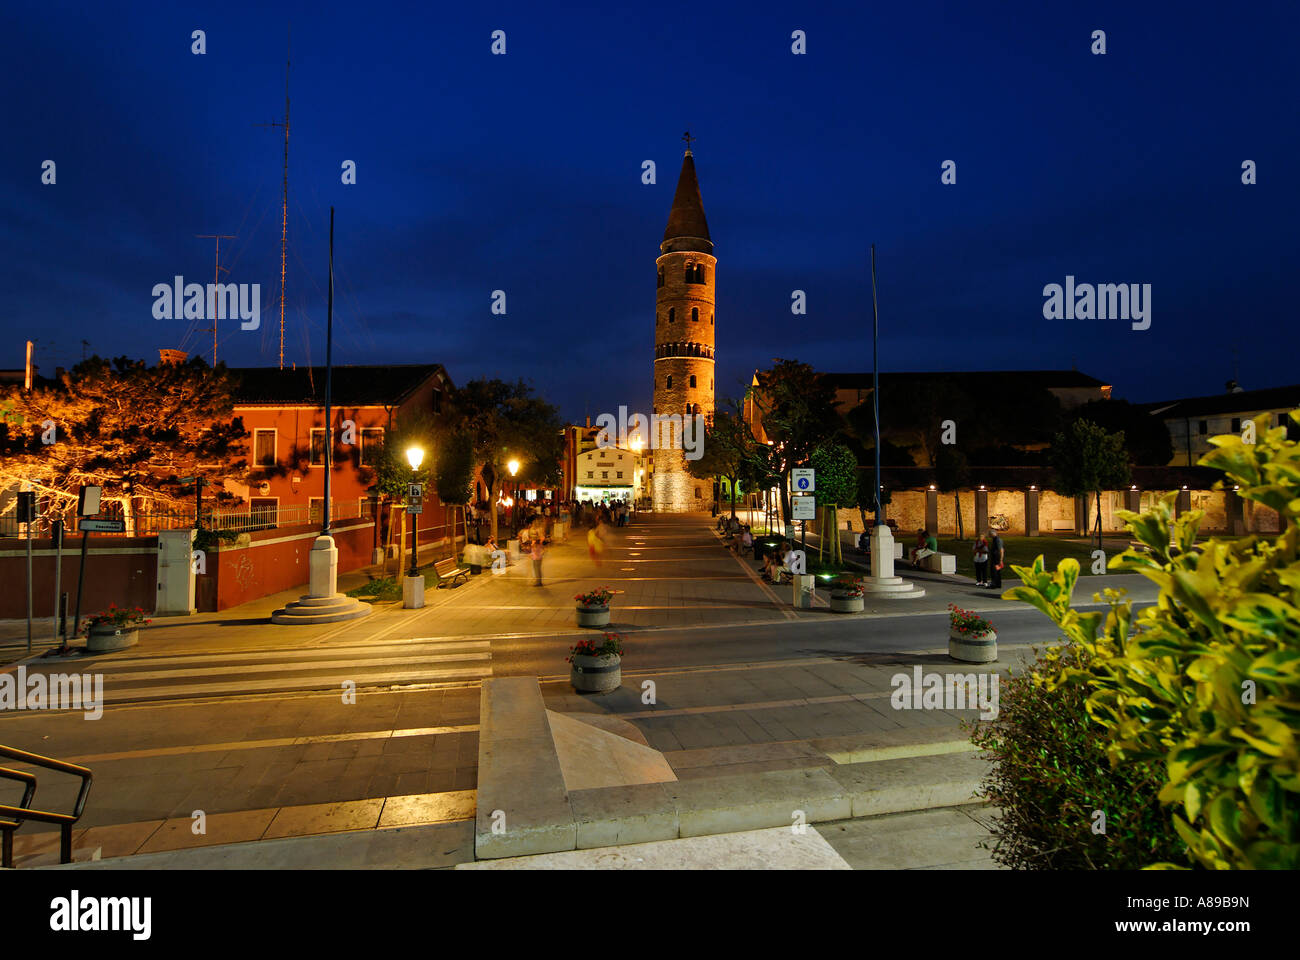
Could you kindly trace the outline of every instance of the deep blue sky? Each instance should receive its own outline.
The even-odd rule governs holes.
[[[1114,384],[1118,395],[1142,401],[1222,391],[1236,350],[1246,388],[1295,383],[1300,154],[1295,46],[1300,7],[1292,1],[1234,7],[1208,3],[818,4],[408,4],[362,3],[58,4],[10,2],[0,15],[5,138],[0,153],[0,368],[21,365],[23,339],[34,337],[44,373],[80,358],[82,338],[99,354],[156,357],[156,347],[179,345],[188,323],[153,320],[151,287],[176,275],[207,283],[213,244],[194,234],[239,234],[223,256],[234,282],[261,282],[266,305],[260,332],[224,329],[218,357],[238,366],[277,362],[281,149],[278,131],[253,125],[282,116],[286,24],[293,28],[287,360],[323,362],[328,206],[336,206],[336,363],[443,362],[458,383],[483,374],[527,378],[569,418],[650,404],[655,264],[689,125],[718,263],[718,399],[776,357],[794,357],[826,370],[871,369],[869,244],[877,243],[884,370],[1077,367]],[[1137,333],[1124,321],[1045,322],[1042,287],[1069,274],[1081,281],[1152,283],[1153,326]],[[508,317],[490,316],[491,290],[507,291]],[[809,315],[791,316],[790,294],[807,291]],[[207,55],[190,54],[192,29],[207,31]],[[490,33],[507,31],[507,55],[490,55]],[[940,185],[940,163],[957,161],[957,185]],[[794,28],[808,33],[808,55],[789,52]],[[1108,54],[1092,56],[1090,32],[1106,30]],[[1258,162],[1258,185],[1240,184],[1244,159]],[[57,161],[57,186],[39,183],[44,159]],[[357,162],[358,185],[340,183],[342,161]],[[644,159],[658,163],[657,185],[639,182]],[[184,344],[210,356],[210,336]]]

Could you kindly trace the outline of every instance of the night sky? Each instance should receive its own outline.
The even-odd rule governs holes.
[[[218,357],[233,365],[275,365],[278,351],[281,131],[255,125],[283,117],[286,27],[292,26],[290,197],[286,363],[324,362],[329,205],[336,207],[335,363],[442,362],[458,384],[479,375],[526,378],[569,419],[650,406],[656,259],[689,127],[718,264],[718,400],[739,395],[754,368],[791,356],[827,371],[871,369],[869,244],[877,244],[882,370],[1077,368],[1136,401],[1221,392],[1236,359],[1246,389],[1295,383],[1300,153],[1295,45],[1300,9],[1294,1],[1230,6],[1206,3],[822,4],[423,4],[343,3],[71,4],[10,2],[0,14],[5,138],[0,153],[0,368],[20,367],[27,337],[45,374],[90,352],[157,359],[158,346],[211,353],[211,336],[152,316],[154,283],[211,281],[214,243],[195,234],[238,234],[221,253],[232,283],[262,283],[262,329],[222,328]],[[1144,332],[1121,320],[1044,321],[1042,288],[1070,274],[1079,282],[1152,284],[1152,325]],[[808,315],[791,315],[792,290],[807,291]],[[1107,55],[1090,54],[1092,30],[1106,30]],[[495,289],[507,292],[507,317],[489,313]],[[957,161],[957,184],[940,184],[942,161]],[[808,54],[791,54],[792,30],[806,31]],[[192,30],[206,30],[206,55],[191,54]],[[506,31],[506,56],[490,54],[494,29]],[[1256,161],[1258,184],[1242,185],[1242,161]],[[41,163],[57,162],[57,185],[41,184]],[[642,161],[657,162],[657,184],[641,184]],[[340,183],[343,161],[356,161],[357,185]]]

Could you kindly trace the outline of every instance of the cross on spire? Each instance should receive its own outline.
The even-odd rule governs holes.
[[[682,139],[686,144],[687,153],[690,153],[692,142],[699,138],[697,138],[690,136],[689,130],[684,132]]]

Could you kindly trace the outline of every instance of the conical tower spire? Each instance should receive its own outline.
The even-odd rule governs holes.
[[[661,252],[686,251],[712,252],[712,245],[705,215],[692,152],[689,148],[690,137],[687,133],[688,148],[685,153],[661,248]]]

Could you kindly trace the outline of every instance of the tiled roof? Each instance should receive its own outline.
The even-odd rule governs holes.
[[[451,382],[440,364],[401,364],[397,365],[371,365],[335,366],[332,373],[331,394],[333,404],[341,406],[394,405],[401,403],[432,377],[441,373],[450,388]],[[231,372],[238,377],[239,385],[236,391],[236,404],[280,404],[325,403],[326,372],[324,367],[301,367],[283,370],[275,367],[250,368],[232,368]]]
[[[1164,419],[1178,419],[1269,410],[1295,409],[1300,406],[1300,385],[1285,386],[1141,404],[1143,408]]]
[[[1076,370],[1007,370],[1003,371],[974,371],[880,372],[881,384],[913,379],[947,379],[959,385],[966,385],[976,381],[984,382],[991,378],[1005,378],[1019,385],[1030,387],[1059,388],[1099,388],[1109,384]],[[828,373],[824,375],[837,389],[871,389],[873,381],[872,372],[860,373]]]

